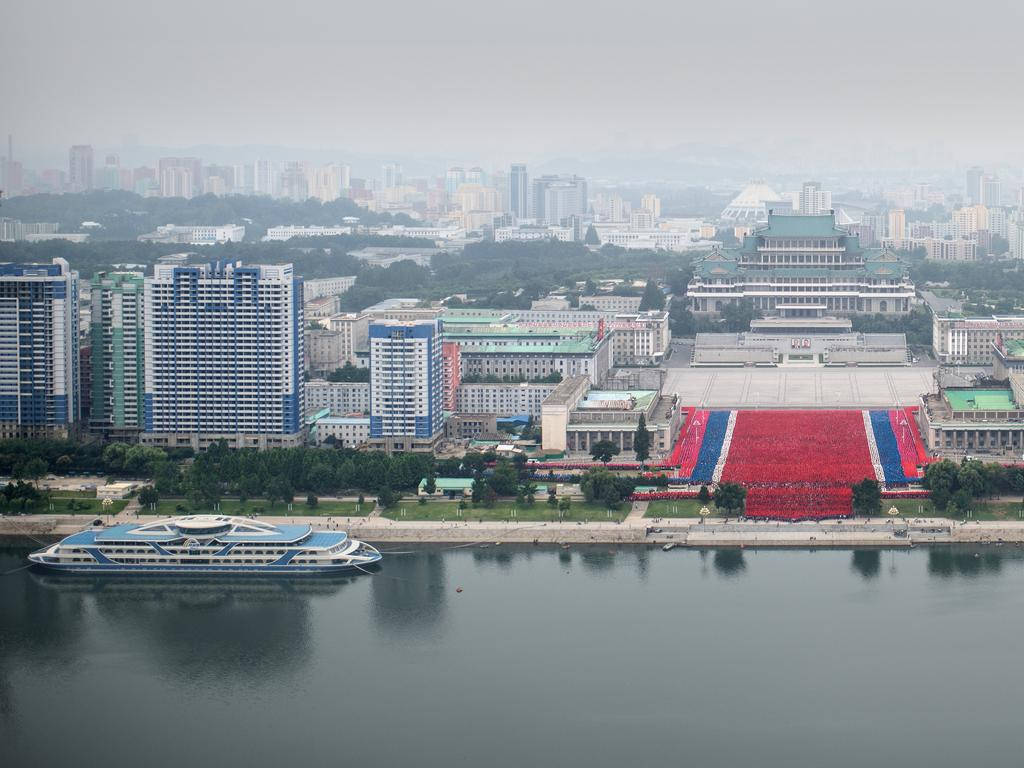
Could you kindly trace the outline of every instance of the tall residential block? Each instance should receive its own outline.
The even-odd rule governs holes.
[[[524,219],[529,217],[529,192],[527,166],[523,164],[511,164],[508,180],[509,185],[508,202],[508,210],[517,219]]]
[[[71,192],[79,192],[93,189],[93,168],[94,162],[93,149],[91,145],[73,145],[69,151],[68,185]]]
[[[304,396],[302,373],[304,324],[301,280],[294,275],[292,264],[243,266],[241,262],[219,261],[201,265],[156,264],[153,275],[145,279],[145,390],[143,443],[166,446],[190,446],[200,450],[223,438],[233,447],[273,447],[301,445]]]
[[[432,450],[443,429],[442,339],[440,321],[370,323],[369,328],[370,368],[370,446],[390,451]]]
[[[0,437],[66,437],[79,416],[78,273],[71,270],[66,259],[54,258],[52,264],[0,264]]]
[[[90,338],[91,346],[91,387],[89,429],[107,436],[122,439],[133,437],[143,428],[145,355],[144,332],[144,276],[137,272],[97,272],[90,282],[91,308]]]

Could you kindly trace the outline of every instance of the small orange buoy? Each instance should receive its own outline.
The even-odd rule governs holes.
[[[463,588],[461,587],[457,587],[456,590],[457,593],[461,593],[463,590]]]

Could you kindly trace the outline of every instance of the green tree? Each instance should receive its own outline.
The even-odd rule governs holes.
[[[141,506],[145,507],[149,507],[153,506],[159,502],[159,493],[155,487],[151,485],[147,485],[140,489],[138,499]]]
[[[943,460],[926,465],[923,486],[928,489],[934,506],[939,510],[945,510],[954,492],[959,489],[958,477],[959,469],[953,461]]]
[[[852,507],[855,514],[866,516],[875,516],[881,512],[882,504],[881,487],[877,480],[870,478],[866,478],[852,486]]]
[[[746,490],[741,485],[734,483],[721,483],[715,490],[712,497],[716,507],[730,514],[740,512],[744,507],[746,494]]]
[[[314,493],[309,493],[306,498],[306,503],[308,507],[312,508],[316,508],[319,502],[318,498]]]
[[[702,485],[699,491],[697,496],[698,500],[701,504],[706,505],[711,501],[711,495],[707,486],[708,485]]]
[[[558,500],[559,518],[567,517],[571,509],[571,499],[567,496],[563,496]]]
[[[471,488],[471,499],[474,504],[478,504],[483,500],[486,490],[490,487],[482,477],[478,477],[474,479]]]
[[[489,480],[490,487],[494,490],[497,495],[505,496],[509,496],[514,494],[519,483],[519,474],[514,464],[506,460],[502,459],[497,464],[492,475]]]
[[[634,436],[634,449],[637,460],[643,465],[650,456],[650,450],[652,439],[651,433],[647,428],[645,415],[641,412]]]
[[[399,501],[399,495],[389,486],[385,485],[380,490],[377,499],[377,503],[381,508],[388,509],[394,506]]]
[[[584,240],[584,244],[589,246],[594,245],[600,245],[600,240],[595,227],[591,224],[588,228]]]
[[[28,460],[21,468],[20,475],[26,479],[32,481],[38,490],[39,480],[46,476],[48,469],[48,465],[46,461],[37,457]]]
[[[607,510],[615,510],[619,508],[621,502],[621,498],[617,490],[614,486],[609,486],[605,491],[602,500]]]
[[[426,482],[424,486],[424,493],[427,495],[431,495],[435,494],[437,489],[436,480],[435,476],[431,474],[426,478]]]
[[[558,505],[557,491],[554,482],[548,486],[547,496],[548,494],[547,504],[552,507],[557,507]]]
[[[742,299],[742,300],[730,302],[724,305],[721,314],[726,330],[733,332],[737,332],[749,330],[750,324],[758,315],[750,299]]]
[[[639,307],[639,311],[658,310],[663,310],[665,306],[665,296],[654,280],[649,279],[646,285]]]
[[[609,440],[599,440],[592,444],[590,454],[595,461],[600,461],[606,464],[614,457],[620,453],[620,449],[618,445]]]
[[[497,494],[493,488],[488,485],[484,491],[483,498],[483,503],[486,508],[494,508],[497,498]]]

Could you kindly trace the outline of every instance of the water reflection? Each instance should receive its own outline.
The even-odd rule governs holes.
[[[728,578],[735,578],[741,575],[746,569],[746,564],[743,551],[738,549],[724,549],[720,550],[716,550],[713,557],[713,568],[721,575]]]
[[[852,569],[860,575],[865,581],[869,581],[878,577],[881,569],[881,552],[877,550],[858,549],[853,551],[851,565]]]
[[[995,551],[989,548],[943,548],[929,550],[927,568],[930,575],[942,578],[950,578],[956,576],[972,578],[985,574],[996,574],[1001,571],[1004,559],[1008,556],[1002,552]],[[1021,559],[1018,555],[1012,559]]]
[[[311,657],[310,599],[331,596],[360,577],[356,576],[278,577],[270,578],[248,577],[79,576],[32,572],[31,581],[58,600],[79,600],[82,606],[92,606],[116,634],[135,640],[135,650],[143,648],[154,657],[161,672],[201,685],[248,684],[255,667],[263,678],[290,674]]]
[[[407,632],[439,627],[445,618],[447,577],[445,567],[445,552],[438,550],[419,550],[411,553],[389,557],[385,568],[371,580],[373,618],[379,628],[391,632]]]

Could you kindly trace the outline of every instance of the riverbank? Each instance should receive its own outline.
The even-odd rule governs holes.
[[[943,518],[877,518],[787,523],[783,522],[652,518],[630,513],[622,522],[403,521],[379,517],[269,516],[259,518],[277,524],[308,523],[316,527],[348,531],[353,537],[376,543],[457,543],[652,544],[688,547],[802,547],[807,548],[868,546],[909,547],[919,544],[986,543],[1024,544],[1024,521],[954,521]],[[0,538],[43,543],[53,542],[87,526],[94,518],[86,516],[33,515],[0,518]],[[103,518],[105,523],[152,521],[158,517],[123,514]]]

